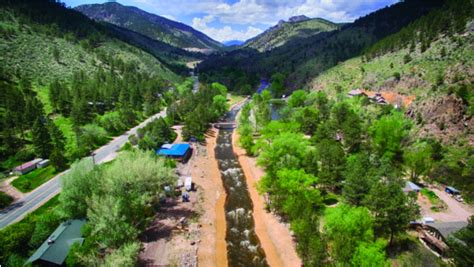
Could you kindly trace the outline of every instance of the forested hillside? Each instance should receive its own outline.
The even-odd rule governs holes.
[[[401,2],[380,10],[358,19],[353,23],[344,25],[340,30],[320,33],[314,36],[288,43],[269,52],[261,53],[248,49],[242,49],[224,54],[214,56],[200,64],[201,78],[206,81],[216,80],[226,84],[233,90],[238,90],[247,84],[254,85],[259,81],[259,77],[269,78],[272,74],[279,72],[284,75],[287,88],[291,90],[303,86],[314,77],[340,62],[358,55],[374,43],[391,34],[398,32],[402,28],[433,9],[441,6],[444,1],[429,1],[412,0]],[[243,74],[248,78],[242,78]]]
[[[315,35],[321,32],[330,31],[334,30],[338,28],[337,24],[331,22],[320,18],[311,19],[305,16],[291,17],[288,21],[281,21],[276,25],[255,37],[247,41],[243,46],[255,49],[261,52],[268,51],[292,41],[296,42],[298,39],[305,38]]]
[[[117,38],[119,32],[112,33],[105,27],[92,21],[82,14],[51,1],[23,1],[5,1],[0,10],[1,51],[0,58],[2,62],[1,75],[1,146],[0,152],[1,170],[8,169],[36,156],[45,158],[56,157],[57,161],[55,165],[58,169],[64,168],[68,161],[88,154],[92,149],[108,141],[111,135],[117,134],[135,124],[146,116],[157,112],[164,103],[163,95],[172,84],[182,79],[170,70],[153,55],[135,46],[126,43]]]
[[[366,50],[363,56],[348,60],[314,78],[309,85],[310,90],[323,91],[335,97],[345,95],[351,90],[358,89],[404,98],[414,99],[413,103],[406,105],[401,103],[407,117],[415,124],[410,134],[412,139],[435,140],[440,144],[435,146],[438,154],[437,162],[430,167],[429,178],[441,183],[453,185],[463,189],[470,199],[474,193],[474,185],[472,179],[472,161],[474,137],[474,45],[473,24],[474,4],[460,1],[448,1],[442,9],[435,10],[394,34],[387,37]]]
[[[75,8],[76,9],[94,20],[108,22],[143,34],[153,39],[158,40],[177,47],[184,48],[213,49],[220,49],[223,45],[200,32],[187,25],[164,18],[157,15],[148,13],[135,7],[124,6],[118,3],[110,2],[110,3],[86,5],[82,5]]]

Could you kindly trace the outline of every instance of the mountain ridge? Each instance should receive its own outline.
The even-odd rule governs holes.
[[[269,51],[286,43],[299,38],[304,38],[315,35],[322,32],[335,30],[340,27],[336,24],[321,18],[310,18],[303,15],[290,17],[287,21],[281,20],[275,25],[269,28],[262,33],[246,41],[243,46],[255,49],[261,52]]]
[[[166,18],[140,9],[132,6],[125,6],[115,2],[109,2],[101,4],[90,4],[80,5],[73,8],[94,20],[107,22],[140,33],[149,37],[183,49],[195,50],[198,49],[205,49],[218,50],[224,45],[216,41],[199,31],[186,24],[174,21]]]

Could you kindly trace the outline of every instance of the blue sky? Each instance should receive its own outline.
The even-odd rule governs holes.
[[[319,17],[336,22],[350,22],[361,16],[368,14],[376,10],[395,3],[400,0],[117,0],[124,5],[135,6],[152,13],[185,23],[206,34],[217,41],[240,40],[245,40],[255,36],[269,27],[274,25],[280,20],[287,20],[290,16],[305,15],[312,18]],[[60,0],[68,6],[74,7],[81,4],[98,3],[103,3],[105,0]]]

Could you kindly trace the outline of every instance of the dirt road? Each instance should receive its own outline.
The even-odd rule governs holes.
[[[467,221],[470,216],[474,215],[474,208],[466,204],[457,201],[444,191],[434,188],[430,188],[439,198],[447,204],[447,209],[439,212],[427,211],[424,212],[423,216],[427,216],[431,217],[437,221],[443,222],[454,221]]]

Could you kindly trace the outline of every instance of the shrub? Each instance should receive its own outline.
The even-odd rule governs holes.
[[[8,206],[13,202],[13,198],[9,195],[5,193],[0,191],[0,209],[2,209]]]
[[[107,141],[107,133],[104,128],[101,127],[95,124],[87,124],[80,128],[79,144],[85,148],[90,151],[91,150],[95,147],[106,143]]]
[[[109,133],[116,134],[117,134],[125,130],[127,127],[122,121],[120,114],[117,112],[108,112],[106,113],[100,117],[99,122],[100,126],[101,126],[106,129]]]

